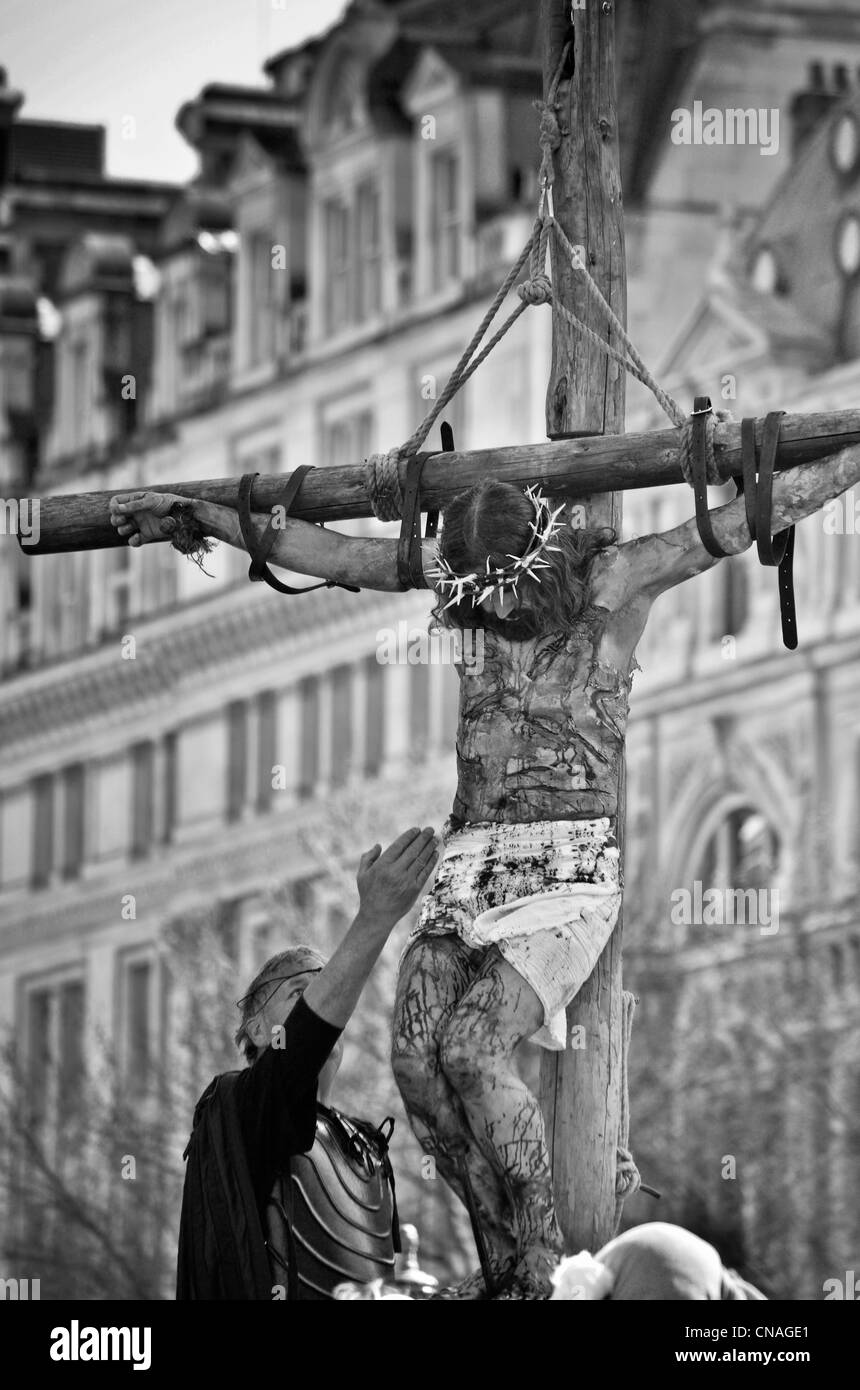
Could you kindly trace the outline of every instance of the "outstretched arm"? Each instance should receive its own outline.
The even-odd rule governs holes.
[[[397,576],[397,541],[384,538],[352,537],[293,517],[281,517],[269,559],[270,563],[309,576],[384,591],[400,591],[402,587]],[[196,499],[181,499],[166,493],[144,492],[118,495],[111,499],[111,521],[132,546],[171,539],[170,509],[177,502],[190,503],[207,536],[246,551],[237,513],[234,509]],[[252,520],[257,537],[261,536],[269,520],[268,514],[253,513]],[[427,545],[424,554],[425,568],[430,564],[433,546]]]
[[[639,593],[652,600],[664,591],[718,564],[719,559],[710,555],[702,543],[694,517],[673,529],[642,537],[619,546],[613,568],[620,576],[627,596]],[[785,470],[775,475],[773,482],[772,530],[774,534],[814,513],[860,480],[860,446],[851,446],[823,460]],[[711,513],[713,531],[720,544],[731,553],[742,553],[752,544],[746,522],[744,497],[739,496]]]

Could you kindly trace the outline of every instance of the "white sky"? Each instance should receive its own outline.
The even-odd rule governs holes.
[[[211,81],[267,86],[261,64],[271,55],[326,29],[345,10],[347,0],[39,0],[0,0],[0,64],[6,67],[8,84],[26,95],[19,116],[99,123],[107,127],[106,171],[113,176],[185,182],[197,171],[196,156],[173,126],[179,106]],[[134,138],[122,138],[123,117],[134,117]]]

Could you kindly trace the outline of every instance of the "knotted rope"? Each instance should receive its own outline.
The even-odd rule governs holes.
[[[717,423],[723,421],[730,421],[734,418],[730,410],[721,409],[704,415],[705,433],[706,481],[709,486],[721,486],[727,480],[721,476],[716,462],[714,450],[714,436]],[[685,480],[690,486],[694,486],[691,455],[693,444],[693,435],[692,426],[694,417],[690,416],[684,421],[679,454],[680,465]]]
[[[383,522],[401,519],[403,496],[397,465],[419,451],[440,413],[529,305],[553,303],[566,322],[648,388],[675,426],[685,427],[681,448],[683,472],[689,483],[689,420],[675,400],[661,388],[640,357],[627,332],[592,277],[577,248],[573,246],[555,219],[551,192],[555,176],[553,156],[562,139],[557,114],[557,93],[571,44],[566,43],[545,100],[534,102],[539,114],[539,144],[541,149],[539,210],[533,229],[520,255],[504,279],[476,331],[431,410],[402,447],[368,456],[365,480],[374,515]],[[583,272],[586,294],[602,308],[610,332],[622,346],[620,351],[555,298],[546,263],[550,233],[555,235],[557,248],[569,258],[572,268]],[[530,262],[528,278],[517,288],[520,302],[481,351],[476,351],[528,258]],[[708,482],[721,483],[713,458],[713,431],[715,419],[708,424]]]
[[[435,404],[416,430],[403,445],[384,454],[374,454],[368,457],[365,481],[375,517],[385,522],[401,518],[403,494],[397,474],[397,463],[417,453],[443,409],[489,354],[528,306],[524,303],[519,304],[480,352],[473,356],[530,254],[540,228],[537,220],[530,237],[502,283],[467,347],[449,377]]]

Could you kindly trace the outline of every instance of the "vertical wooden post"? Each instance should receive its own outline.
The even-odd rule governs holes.
[[[567,1251],[596,1250],[614,1234],[615,1174],[621,1098],[621,918],[596,968],[568,1010],[569,1037],[582,1037],[582,1048],[546,1054],[541,1069],[541,1101],[547,1123],[558,1212]],[[554,214],[572,244],[583,249],[583,261],[622,324],[626,318],[626,277],[615,95],[614,36],[614,0],[587,0],[586,7],[572,10],[573,52],[558,92],[561,144],[555,153]],[[547,431],[550,435],[623,433],[626,379],[623,369],[574,331],[554,309],[551,377],[547,394]],[[557,254],[551,238],[554,296],[604,338],[610,332],[604,319],[582,287],[583,275]],[[570,0],[542,0],[544,95],[548,91],[566,40],[572,36]],[[612,525],[621,533],[622,492],[596,495],[588,499],[585,526]],[[622,763],[618,791],[618,838],[623,864],[624,768]]]

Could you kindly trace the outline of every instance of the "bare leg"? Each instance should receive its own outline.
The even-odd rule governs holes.
[[[491,1264],[500,1277],[512,1267],[515,1254],[509,1199],[497,1169],[479,1148],[459,1099],[443,1071],[440,1056],[440,1040],[457,1005],[468,990],[483,955],[468,949],[455,934],[419,939],[404,958],[396,995],[392,1057],[393,1070],[412,1128],[423,1150],[434,1158],[439,1173],[462,1201],[464,1197],[459,1164],[461,1154],[465,1160]],[[484,1291],[483,1279],[477,1278],[460,1287],[462,1296],[480,1297]]]
[[[555,1211],[550,1163],[540,1105],[516,1072],[513,1059],[518,1044],[538,1029],[544,1018],[544,1009],[534,990],[494,948],[490,948],[479,973],[451,1015],[441,1046],[442,1069],[462,1102],[470,1127],[486,1157],[510,1190],[513,1204],[513,1228],[518,1248],[517,1281],[521,1294],[538,1298],[551,1293],[550,1275],[564,1246]]]

